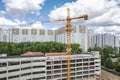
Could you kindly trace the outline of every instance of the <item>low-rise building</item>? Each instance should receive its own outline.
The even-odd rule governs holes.
[[[64,55],[51,55],[51,54],[44,56],[46,55],[28,56],[22,56],[4,57],[0,57],[0,80],[66,80],[67,74],[67,54],[66,56],[63,52],[62,54]],[[100,56],[98,52],[90,52],[92,53],[77,54],[69,56],[71,57],[70,68],[70,74],[71,80],[80,80],[92,78],[94,78],[98,77],[96,76],[101,74],[101,63]]]

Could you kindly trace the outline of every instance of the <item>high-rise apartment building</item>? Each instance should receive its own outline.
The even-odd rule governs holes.
[[[93,30],[92,29],[88,29],[87,33],[88,39],[87,37],[88,42],[87,40],[88,44],[87,42],[88,45],[88,48],[92,46],[92,43],[91,45],[92,40]]]
[[[41,42],[54,41],[55,39],[54,40],[55,36],[55,31],[53,30],[40,29],[36,29],[32,28],[34,29],[25,28],[21,29],[22,28],[13,28],[11,29],[2,29],[0,30],[1,34],[0,33],[1,40],[0,41],[7,42],[29,42],[27,41],[32,42]]]
[[[71,36],[71,43],[76,43],[80,44],[80,47],[84,50],[82,51],[87,51],[88,47],[87,41],[88,43],[88,39],[87,34],[88,36],[87,31],[88,31],[87,27],[83,26],[74,26],[73,29]],[[65,31],[65,27],[64,27],[57,29],[56,32],[55,40],[58,42],[66,43],[66,39],[67,37]]]
[[[91,41],[92,47],[95,47],[95,45],[98,47],[103,47],[108,46],[115,47],[119,47],[119,36],[113,34],[107,33],[103,33],[105,34],[94,34],[92,37],[92,43]]]

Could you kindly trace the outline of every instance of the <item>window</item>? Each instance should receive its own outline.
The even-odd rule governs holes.
[[[37,34],[37,30],[36,29],[32,29],[31,32],[32,35],[36,35]]]
[[[85,33],[85,27],[83,26],[79,26],[79,33]]]
[[[12,30],[12,34],[19,34],[19,29],[17,28],[13,28]]]
[[[26,73],[24,74],[20,75],[23,76],[31,75],[31,73]]]
[[[44,68],[46,66],[39,65],[37,66],[33,66],[33,68]]]
[[[6,73],[6,71],[1,71],[0,74],[2,74]]]
[[[37,72],[33,72],[33,74],[38,74],[45,73],[45,71],[41,71]]]
[[[13,69],[15,70],[10,70],[7,72],[12,72],[19,71],[19,69]]]
[[[22,61],[21,64],[31,63],[31,61]]]
[[[42,77],[38,78],[34,78],[31,80],[40,80],[45,79],[45,77]]]
[[[0,78],[0,80],[7,80],[7,78]]]
[[[52,30],[48,30],[48,35],[53,35],[53,31]]]
[[[91,62],[90,65],[94,65],[94,62]]]
[[[10,66],[15,65],[19,65],[21,63],[17,62],[8,62],[9,67]]]
[[[22,29],[22,33],[23,35],[27,35],[28,34],[28,30],[26,29]]]
[[[45,30],[40,30],[39,34],[40,32],[40,35],[45,35]]]
[[[26,68],[21,68],[21,70],[31,69],[31,67],[24,67]]]
[[[0,67],[4,67],[8,65],[5,63],[0,63]]]
[[[76,33],[76,27],[74,27],[73,30],[74,33]]]
[[[16,76],[11,76],[7,79],[15,78],[19,77],[19,75],[14,75]]]
[[[88,61],[88,59],[83,59],[83,61]]]
[[[45,60],[33,60],[33,62],[45,62]]]
[[[60,64],[62,62],[58,61],[54,61],[54,64]]]

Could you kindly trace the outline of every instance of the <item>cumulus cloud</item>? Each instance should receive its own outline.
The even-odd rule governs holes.
[[[27,14],[29,12],[33,11],[37,11],[41,10],[42,9],[41,5],[45,3],[43,2],[46,0],[3,0],[3,1],[5,4],[6,10],[10,15],[15,16],[19,16]],[[38,16],[38,12],[36,13]]]
[[[118,26],[108,26],[106,27],[99,27],[95,29],[94,28],[94,33],[111,33],[115,34],[116,33],[120,33],[120,27]]]
[[[2,10],[1,9],[0,14],[6,14],[6,12]]]
[[[5,11],[1,10],[0,12],[0,16],[3,16],[7,13]]]
[[[34,22],[35,23],[31,22],[33,23],[28,23],[25,21],[21,21],[17,19],[14,19],[13,21],[4,17],[0,17],[0,28],[11,28],[15,27],[22,28],[34,28],[39,29],[37,28],[44,29],[45,29],[40,21]]]
[[[17,25],[14,21],[9,20],[11,19],[7,19],[4,17],[0,17],[0,26],[4,26],[2,27],[9,25],[7,26],[14,25],[12,26]]]
[[[36,22],[32,24],[32,28],[37,28],[44,29],[43,25],[41,24],[43,23],[36,21],[38,22]]]
[[[49,17],[52,19],[62,19],[66,18],[67,14],[67,12],[66,8],[70,8],[70,13],[71,17],[76,17],[84,14],[88,14],[89,18],[90,19],[86,21],[80,20],[82,21],[75,21],[79,24],[94,26],[105,26],[120,25],[120,7],[117,6],[117,2],[114,0],[111,1],[107,0],[89,0],[91,1],[85,0],[77,0],[76,2],[68,3],[67,3],[60,7],[54,9],[50,12]]]

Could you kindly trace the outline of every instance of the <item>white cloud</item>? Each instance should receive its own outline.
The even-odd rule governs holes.
[[[0,12],[0,16],[3,16],[7,13],[5,11],[1,10]]]
[[[40,21],[32,22],[21,21],[18,19],[16,19],[12,20],[4,17],[0,17],[0,28],[11,28],[15,27],[22,28],[33,28],[40,29],[38,28],[42,29],[45,29]]]
[[[15,26],[13,25],[18,25],[13,21],[12,21],[3,17],[0,17],[0,26],[4,26],[3,27],[8,25],[8,27],[12,25]]]
[[[6,14],[6,12],[2,10],[1,9],[0,14]]]
[[[44,28],[41,22],[36,22],[32,24],[32,28],[36,28],[39,29],[37,28],[43,29],[44,29]]]
[[[104,32],[104,27],[100,27],[96,29],[94,29],[94,33],[104,33],[105,31]]]
[[[6,10],[10,15],[15,16],[19,16],[24,15],[29,12],[34,11],[38,11],[42,9],[41,5],[45,3],[43,2],[46,0],[3,0],[3,1],[5,4]]]
[[[37,22],[32,23],[28,23],[25,21],[21,21],[17,19],[13,19],[15,20],[13,21],[4,17],[0,17],[0,28],[11,28],[15,27],[22,28],[32,28],[41,29],[45,29],[42,24],[42,23],[37,21]]]
[[[75,17],[79,16],[83,14],[88,14],[89,18],[90,19],[86,21],[80,20],[82,21],[77,21],[77,23],[86,25],[97,26],[95,25],[104,26],[119,25],[120,25],[120,9],[117,5],[117,2],[113,1],[101,0],[77,0],[76,2],[68,3],[67,3],[60,7],[56,8],[50,12],[49,17],[52,19],[62,19],[66,18],[67,15],[66,8],[70,8],[70,13],[71,17]]]
[[[95,29],[94,28],[94,33],[114,33],[112,34],[116,33],[120,33],[120,26],[109,26],[105,27],[99,27]]]
[[[59,28],[57,27],[53,27],[49,29],[53,30],[57,30]]]

